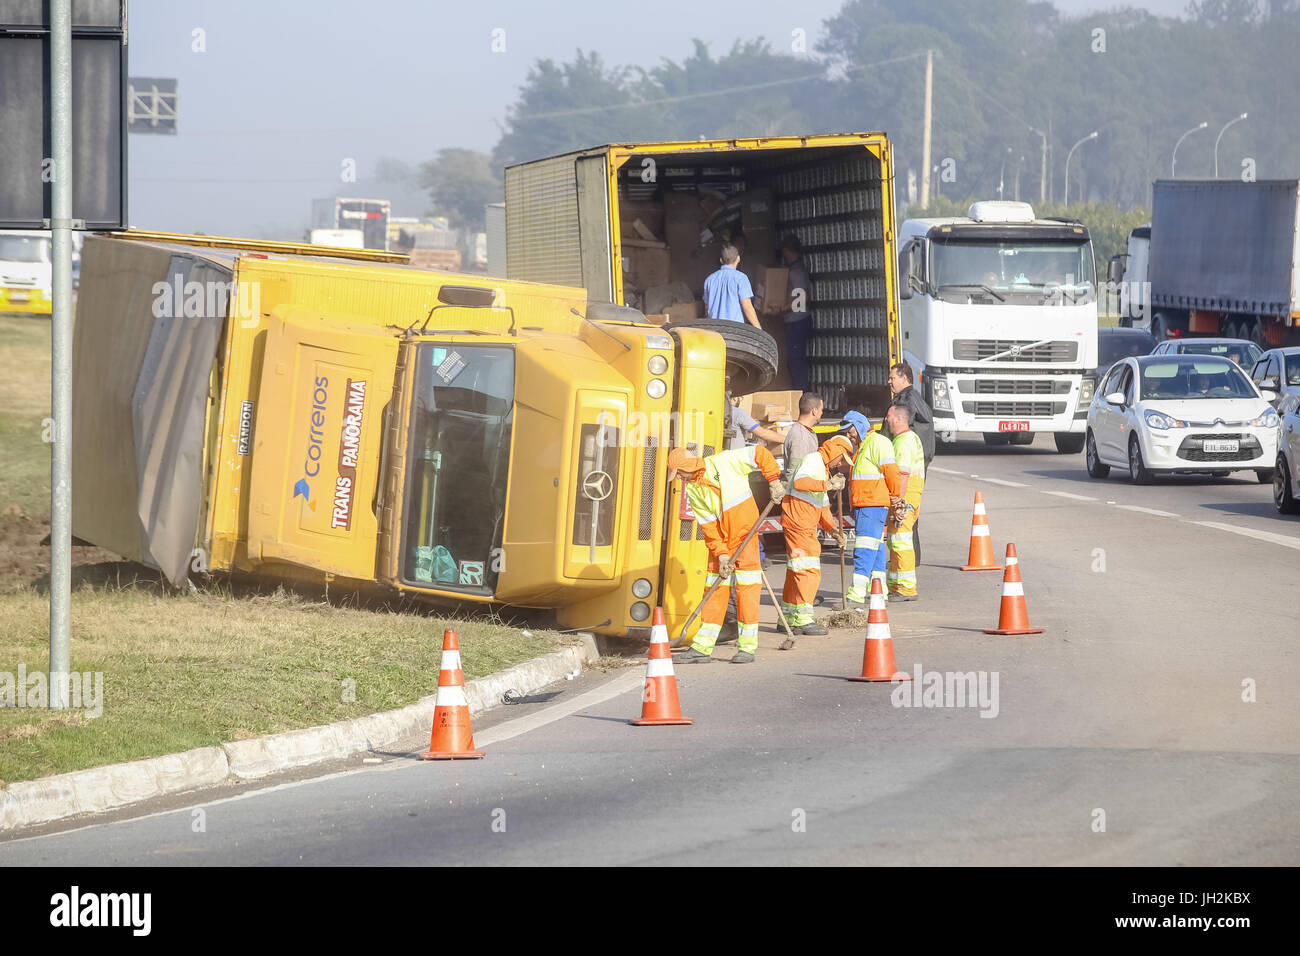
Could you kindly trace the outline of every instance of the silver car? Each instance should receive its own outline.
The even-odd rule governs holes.
[[[1272,391],[1278,394],[1271,404],[1280,410],[1282,401],[1288,397],[1300,395],[1300,347],[1274,348],[1262,354],[1251,370],[1250,377],[1259,389]]]

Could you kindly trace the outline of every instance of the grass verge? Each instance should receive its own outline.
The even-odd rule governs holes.
[[[91,718],[86,709],[57,712],[42,708],[2,706],[16,701],[17,693],[6,689],[5,673],[17,676],[21,664],[30,676],[48,667],[48,597],[33,587],[0,594],[0,695],[10,699],[0,701],[0,781],[12,782],[331,722],[407,705],[436,691],[444,626],[456,627],[466,679],[485,675],[556,649],[563,639],[556,633],[530,629],[527,633],[492,620],[434,618],[417,612],[362,610],[318,602],[287,591],[237,597],[220,585],[178,597],[139,581],[121,587],[85,585],[72,594],[72,670],[102,674],[102,715]]]

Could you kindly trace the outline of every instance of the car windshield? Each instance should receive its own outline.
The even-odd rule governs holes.
[[[1286,377],[1286,385],[1300,385],[1300,354],[1295,355],[1287,355],[1285,359]]]
[[[1103,367],[1109,366],[1127,357],[1135,357],[1149,354],[1155,347],[1156,343],[1153,335],[1143,332],[1120,334],[1099,334],[1098,341],[1099,365]]]
[[[50,261],[50,238],[0,234],[0,261],[36,263],[46,263]]]
[[[1141,399],[1199,399],[1254,398],[1256,394],[1249,381],[1239,368],[1224,361],[1214,360],[1194,361],[1183,360],[1145,363],[1141,368]]]
[[[993,300],[1017,301],[1021,304],[1040,304],[1045,301],[1061,304],[1089,301],[1095,292],[1091,242],[982,241],[966,239],[940,239],[933,242],[931,253],[933,284],[940,297],[980,295]]]
[[[1258,360],[1262,353],[1260,347],[1248,342],[1234,343],[1214,342],[1208,343],[1186,342],[1181,344],[1178,350],[1180,354],[1211,355],[1226,358],[1241,366],[1250,367]]]

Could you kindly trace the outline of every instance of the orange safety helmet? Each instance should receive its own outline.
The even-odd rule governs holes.
[[[683,447],[674,447],[669,452],[667,458],[667,467],[670,472],[676,471],[692,475],[704,470],[704,460],[692,454],[691,449]]]
[[[835,435],[822,444],[819,450],[828,468],[841,456],[846,457],[852,464],[852,444],[845,435]]]

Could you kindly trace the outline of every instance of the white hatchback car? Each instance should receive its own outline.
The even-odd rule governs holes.
[[[1276,396],[1271,391],[1261,393],[1234,362],[1216,356],[1155,354],[1125,359],[1113,366],[1097,389],[1089,409],[1085,445],[1086,466],[1091,478],[1106,478],[1112,466],[1126,467],[1134,483],[1146,484],[1154,474],[1205,473],[1226,474],[1233,470],[1254,470],[1260,483],[1271,483],[1277,451],[1278,413],[1267,403]]]

